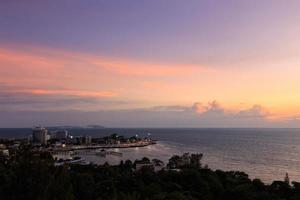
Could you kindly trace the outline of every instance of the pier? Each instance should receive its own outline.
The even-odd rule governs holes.
[[[151,145],[156,144],[156,142],[152,140],[150,140],[142,141],[144,140],[140,141],[129,143],[109,144],[85,145],[70,145],[63,147],[57,147],[52,149],[52,151],[69,151],[80,150],[84,150],[91,149],[89,150],[102,149],[121,148],[128,148],[143,147]]]

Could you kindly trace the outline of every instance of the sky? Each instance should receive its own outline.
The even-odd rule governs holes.
[[[111,127],[248,127],[300,127],[300,13],[300,2],[296,0],[222,0],[109,0],[62,0],[58,1],[48,0],[43,1],[33,0],[22,1],[12,0],[2,0],[0,6],[0,127],[31,127],[38,124],[43,126],[96,124]]]

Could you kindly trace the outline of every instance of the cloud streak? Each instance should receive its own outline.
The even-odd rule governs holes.
[[[59,125],[84,125],[92,123],[112,127],[175,127],[179,128],[186,127],[200,128],[215,127],[273,127],[297,127],[298,117],[283,119],[285,120],[275,121],[271,119],[275,116],[261,105],[255,105],[242,109],[235,109],[227,108],[216,101],[205,103],[197,102],[190,106],[178,105],[172,105],[156,106],[147,108],[115,109],[106,109],[112,105],[128,104],[128,102],[114,100],[114,98],[100,98],[81,96],[71,96],[48,94],[36,94],[32,93],[24,94],[0,93],[0,100],[1,109],[0,116],[0,127],[14,127],[16,124],[21,127],[30,127],[35,124],[42,124],[46,126]]]
[[[192,75],[195,73],[212,72],[213,70],[207,67],[197,65],[169,63],[161,64],[163,63],[156,63],[118,58],[107,58],[100,56],[75,52],[58,50],[57,49],[35,48],[30,48],[26,51],[17,51],[5,48],[0,48],[0,61],[3,67],[2,68],[3,71],[10,72],[8,65],[12,65],[16,68],[31,70],[37,70],[37,72],[45,70],[49,72],[55,73],[68,68],[72,65],[85,65],[85,68],[91,68],[100,69],[123,75],[134,76],[173,76]]]
[[[264,108],[256,105],[250,108],[234,112],[227,110],[220,111],[219,109],[211,108],[204,112],[199,113],[194,108],[194,106],[158,106],[150,108],[113,110],[89,111],[76,111],[72,110],[54,111],[49,111],[45,112],[41,111],[5,111],[0,113],[0,127],[14,125],[11,120],[13,119],[18,122],[19,126],[30,127],[35,124],[42,124],[46,126],[61,125],[73,125],[100,124],[109,127],[148,127],[165,128],[169,127],[180,128],[186,127],[199,128],[207,128],[212,127],[216,128],[233,127],[245,128],[270,127],[298,127],[299,119],[295,118],[293,120],[277,122],[275,123],[266,118],[271,114],[265,113]],[[212,103],[207,104],[212,107]]]
[[[27,93],[38,95],[65,95],[72,96],[95,97],[116,97],[117,95],[116,93],[112,92],[105,91],[99,92],[82,91],[76,90],[58,90],[40,89],[34,89],[30,90],[16,91],[14,92]]]
[[[187,116],[194,127],[200,121],[208,125],[221,119],[220,123],[234,124],[234,120],[239,121],[248,119],[257,120],[257,126],[262,121],[279,121],[283,118],[288,119],[299,114],[299,109],[281,109],[274,114],[277,105],[284,107],[288,99],[293,99],[295,106],[299,97],[289,90],[287,95],[276,95],[279,91],[274,91],[271,99],[269,95],[270,88],[281,88],[276,86],[277,70],[274,77],[270,71],[272,79],[266,88],[262,87],[261,80],[268,81],[264,75],[267,71],[262,74],[253,71],[248,73],[238,71],[214,70],[207,66],[176,63],[149,62],[139,60],[120,58],[111,58],[91,54],[39,47],[17,46],[12,48],[0,47],[0,99],[1,109],[9,111],[9,109],[16,111],[37,111],[41,110],[56,111],[79,110],[83,111],[102,110],[119,110],[122,114],[124,109],[133,111],[137,108],[142,108],[146,115],[153,112],[162,114],[166,118],[158,117],[163,121],[174,119],[169,113]],[[226,104],[219,104],[216,100],[208,103],[197,102],[190,106],[184,106],[201,99],[208,102],[212,97]],[[254,105],[242,109],[242,106],[235,104],[236,101],[243,102],[247,105]],[[228,106],[228,102],[233,102],[234,106]],[[155,105],[172,105],[176,106],[151,106]],[[297,83],[296,79],[291,79],[292,83]],[[255,84],[251,82],[254,76]],[[187,121],[183,119],[179,121]]]
[[[2,88],[2,92],[11,93],[17,93],[38,95],[67,96],[89,97],[102,98],[115,98],[122,101],[127,98],[139,101],[142,94],[138,94],[148,87],[142,84],[143,81],[153,82],[159,78],[174,79],[185,77],[191,77],[203,73],[210,73],[209,69],[203,66],[179,64],[161,63],[152,63],[127,59],[115,58],[107,58],[100,56],[56,49],[37,47],[28,47],[16,46],[13,48],[0,48],[0,75]],[[5,91],[3,91],[3,85],[10,85],[14,86]],[[133,98],[129,94],[134,94]]]

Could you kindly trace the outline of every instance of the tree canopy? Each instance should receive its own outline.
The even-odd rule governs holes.
[[[144,200],[255,200],[300,200],[300,183],[294,182],[290,183],[286,181],[275,181],[268,186],[258,179],[251,180],[246,173],[234,171],[227,172],[219,170],[215,171],[201,166],[200,159],[202,158],[202,154],[189,155],[191,159],[189,163],[181,162],[185,159],[178,156],[171,157],[169,166],[176,167],[180,170],[166,169],[156,172],[151,168],[147,167],[140,170],[135,170],[133,165],[142,161],[133,162],[129,161],[125,161],[116,166],[91,164],[87,165],[67,165],[56,167],[53,164],[53,160],[50,154],[46,152],[34,152],[27,148],[21,148],[15,152],[9,157],[0,157],[0,199],[15,200],[45,200]],[[142,162],[150,163],[150,159],[144,158]],[[160,161],[154,160],[155,164]],[[179,162],[180,166],[176,166]]]

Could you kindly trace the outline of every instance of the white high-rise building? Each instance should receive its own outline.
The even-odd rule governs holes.
[[[48,130],[42,127],[36,127],[33,129],[32,136],[32,142],[35,144],[47,144],[47,140],[49,139],[48,132]]]

